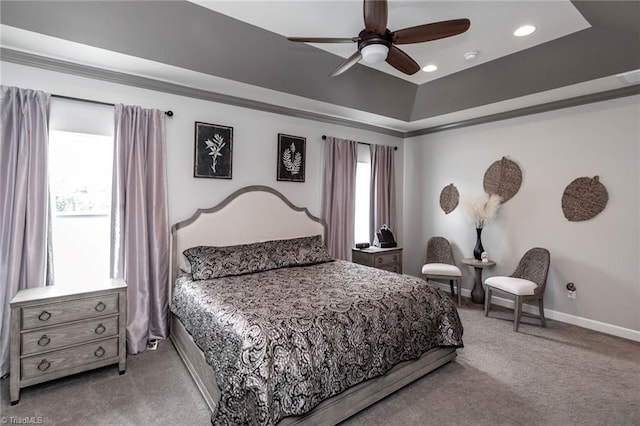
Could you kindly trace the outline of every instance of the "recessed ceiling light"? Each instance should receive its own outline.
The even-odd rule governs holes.
[[[471,51],[466,53],[463,56],[466,62],[474,62],[478,55],[478,52],[476,51]]]
[[[535,26],[529,25],[525,25],[515,30],[513,34],[516,36],[521,37],[529,35],[535,32],[536,28]]]
[[[426,72],[433,72],[437,70],[438,68],[436,65],[430,64],[422,68],[423,71]]]

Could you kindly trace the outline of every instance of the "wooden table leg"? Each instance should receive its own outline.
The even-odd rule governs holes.
[[[473,288],[471,292],[472,300],[475,303],[479,304],[483,304],[485,299],[485,292],[482,285],[482,268],[475,268],[475,280]]]

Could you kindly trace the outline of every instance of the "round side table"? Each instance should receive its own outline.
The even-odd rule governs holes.
[[[485,299],[485,293],[484,289],[482,285],[482,272],[484,268],[495,266],[496,262],[492,260],[488,260],[488,262],[484,262],[477,260],[474,258],[465,258],[461,260],[463,264],[473,267],[475,271],[475,279],[473,288],[471,292],[471,297],[473,302],[479,304],[483,304]]]

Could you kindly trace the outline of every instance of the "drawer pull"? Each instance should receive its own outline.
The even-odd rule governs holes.
[[[101,345],[94,353],[94,357],[95,356],[99,358],[103,356],[106,352],[102,347]]]
[[[38,317],[38,319],[42,321],[46,321],[51,318],[51,313],[47,312],[49,311],[43,310]]]
[[[37,368],[38,368],[39,371],[45,371],[50,367],[51,363],[45,359],[43,359],[39,364]]]
[[[106,306],[101,300],[95,307],[95,310],[99,312],[101,312],[105,310]]]
[[[42,335],[42,337],[38,340],[37,344],[42,347],[46,346],[50,343],[50,339],[48,336],[44,335]]]
[[[382,258],[378,258],[378,263],[382,263],[383,261],[383,259]]]
[[[394,261],[397,261],[398,260],[398,256],[396,255],[393,256]]]
[[[95,328],[94,332],[97,334],[102,334],[106,331],[106,327],[102,324],[100,324]]]

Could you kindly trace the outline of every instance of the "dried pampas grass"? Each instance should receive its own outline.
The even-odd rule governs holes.
[[[501,202],[501,197],[495,194],[490,195],[485,193],[479,197],[465,196],[461,197],[461,203],[470,220],[474,223],[476,228],[482,228],[490,221],[495,218],[496,215]]]

